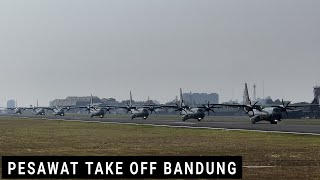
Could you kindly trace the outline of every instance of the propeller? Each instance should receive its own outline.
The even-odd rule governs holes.
[[[35,107],[32,107],[32,112],[35,113],[36,109]]]
[[[128,102],[127,104],[127,107],[124,109],[128,110],[126,112],[127,115],[129,112],[132,114],[132,109],[136,109],[137,108],[131,105],[130,106]]]
[[[96,109],[94,106],[88,105],[87,104],[85,111],[89,111],[88,112],[89,115],[93,109],[97,110]]]
[[[288,117],[288,111],[286,110],[295,110],[291,108],[288,106],[292,103],[289,101],[286,105],[285,103],[283,99],[282,99],[281,103],[282,101],[282,105],[271,106],[274,107],[278,108],[282,111],[280,112],[285,112],[287,117]]]
[[[248,114],[251,110],[253,114],[254,117],[255,113],[254,115],[254,109],[259,110],[257,111],[261,111],[262,110],[261,106],[257,105],[259,102],[260,101],[255,102],[252,106],[252,103],[250,99],[249,101],[249,105],[246,105],[246,110],[247,108],[246,114]]]
[[[153,112],[157,115],[158,115],[156,111],[156,109],[160,108],[162,107],[157,107],[153,105],[148,106],[147,108],[150,112],[150,116]]]
[[[106,109],[105,107],[106,113],[107,111],[110,115],[111,113],[112,108],[111,107],[107,107]]]
[[[127,103],[127,106],[126,111],[127,109],[126,113],[127,115],[130,111],[130,114],[132,114],[132,111],[129,105],[129,103]]]
[[[182,106],[184,105],[180,106],[177,104],[176,105],[177,108],[173,111],[180,111],[180,115],[182,115],[182,111],[187,112],[185,113],[189,113],[185,110],[187,109],[191,109],[190,108],[189,106]]]
[[[215,107],[215,105],[210,105],[210,104],[209,100],[206,105],[204,104],[201,105],[203,106],[198,108],[203,108],[205,113],[206,111],[209,117],[210,114],[210,111],[214,113],[215,113],[214,108],[222,108],[220,107]]]

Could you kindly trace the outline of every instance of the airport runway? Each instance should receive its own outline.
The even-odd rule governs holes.
[[[11,116],[9,117],[26,118],[42,118],[48,120],[55,120],[74,121],[91,122],[104,123],[121,124],[142,125],[146,125],[168,127],[188,128],[207,129],[211,129],[234,130],[241,130],[252,131],[267,132],[284,133],[297,134],[316,135],[320,135],[320,123],[316,124],[287,124],[283,123],[277,124],[270,124],[267,122],[260,122],[257,124],[251,124],[250,120],[244,121],[242,120],[238,122],[236,121],[225,121],[219,120],[219,117],[215,117],[216,120],[204,121],[199,122],[196,120],[189,120],[184,122],[180,120],[176,119],[149,119],[145,120],[141,119],[119,118],[106,117],[101,119],[102,118],[79,117],[72,117],[67,116],[63,117],[57,116],[25,116]],[[306,119],[302,121],[307,121]]]

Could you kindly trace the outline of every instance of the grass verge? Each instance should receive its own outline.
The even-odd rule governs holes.
[[[319,167],[320,163],[320,138],[316,136],[250,132],[216,130],[171,128],[146,126],[126,125],[56,121],[5,118],[1,116],[0,121],[0,156],[11,155],[161,155],[194,155],[198,156],[211,155],[238,155],[243,156],[244,166],[273,166],[275,167],[257,168],[244,168],[244,178],[253,178],[302,179],[320,179]]]

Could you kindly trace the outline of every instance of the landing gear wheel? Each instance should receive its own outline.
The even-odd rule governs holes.
[[[271,121],[271,124],[277,124],[277,121]]]
[[[101,115],[100,114],[100,118],[103,118],[105,116]]]
[[[198,121],[199,122],[203,119],[199,118]]]
[[[253,120],[251,120],[252,124],[256,124],[256,122],[253,118]]]

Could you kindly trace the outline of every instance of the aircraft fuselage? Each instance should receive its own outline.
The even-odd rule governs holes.
[[[45,115],[45,110],[42,108],[36,110],[36,115]]]
[[[189,119],[197,119],[198,121],[202,121],[200,120],[204,119],[205,115],[205,113],[203,109],[198,109],[194,112],[191,112],[191,111],[187,113],[183,114],[182,119],[184,121],[188,120]]]
[[[149,111],[146,109],[142,109],[140,110],[136,110],[132,112],[134,114],[131,115],[131,119],[137,118],[141,117],[139,118],[147,119],[149,115]]]
[[[98,117],[103,118],[105,116],[106,112],[104,109],[100,109],[93,111],[93,113],[91,114],[91,118],[94,117]]]
[[[22,114],[22,108],[17,108],[15,109],[14,110],[14,114],[18,114],[18,115]]]
[[[261,111],[254,109],[252,113],[252,111],[248,112],[248,114],[253,124],[260,121],[268,121],[273,124],[277,124],[278,121],[281,121],[282,117],[282,113],[280,109],[279,108],[269,107],[261,110]]]
[[[56,111],[55,109],[53,113],[56,117],[57,115],[60,116],[64,116],[65,114],[64,110],[62,109],[56,109]]]

